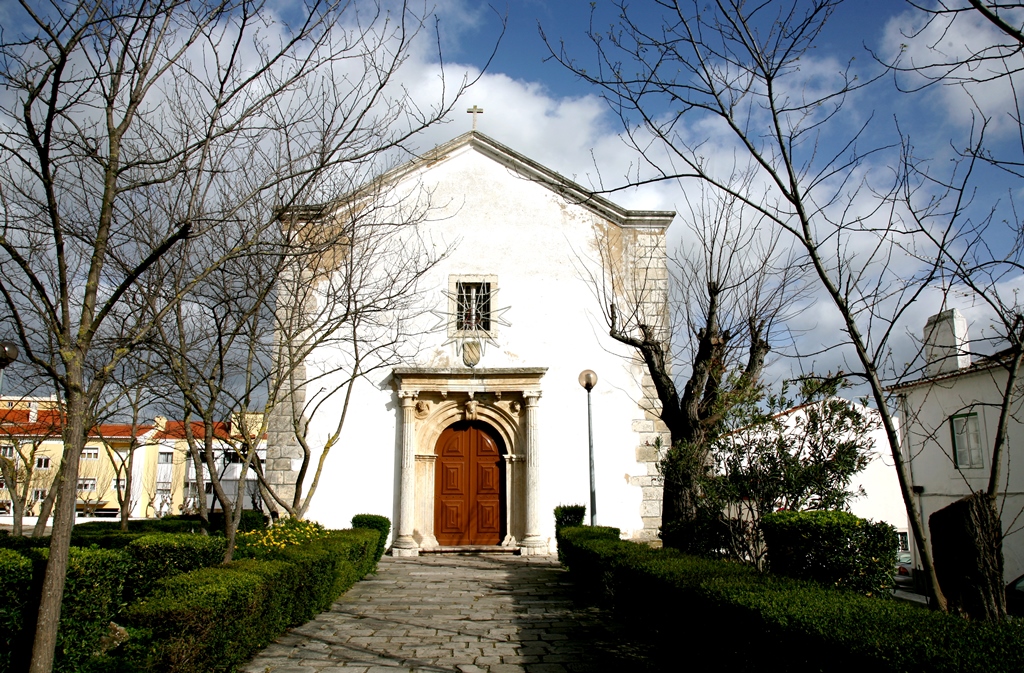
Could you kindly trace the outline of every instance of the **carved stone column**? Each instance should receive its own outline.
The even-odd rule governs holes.
[[[413,536],[415,523],[415,413],[416,391],[399,391],[398,395],[400,400],[402,412],[402,457],[400,481],[400,499],[398,535],[392,546],[392,555],[397,557],[418,556],[418,545]]]
[[[506,535],[500,546],[507,547],[515,547],[517,542],[513,532],[515,522],[513,517],[514,509],[513,503],[517,502],[516,491],[516,486],[517,482],[515,465],[521,461],[520,457],[513,454],[505,455],[506,473],[505,485],[506,491]]]
[[[417,454],[415,457],[417,474],[416,483],[416,492],[420,495],[417,499],[417,524],[414,533],[414,538],[419,542],[420,548],[435,548],[439,546],[434,533],[434,521],[435,467],[436,455],[430,454]]]
[[[540,493],[539,474],[539,437],[537,413],[537,403],[540,396],[540,391],[527,391],[523,393],[525,405],[523,413],[525,417],[526,491],[526,529],[524,538],[520,544],[522,555],[548,554],[548,542],[540,536],[540,524],[539,497]]]

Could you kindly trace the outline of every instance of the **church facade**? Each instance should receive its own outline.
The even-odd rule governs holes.
[[[673,212],[627,210],[597,195],[474,130],[384,175],[377,185],[401,194],[429,194],[431,208],[414,226],[416,238],[445,251],[417,282],[418,324],[416,344],[405,348],[403,358],[356,381],[345,410],[340,400],[325,402],[312,414],[309,405],[279,405],[270,423],[266,468],[269,481],[286,485],[300,467],[288,410],[304,408],[312,445],[333,431],[342,412],[347,416],[336,446],[326,461],[306,517],[340,529],[357,513],[384,514],[393,520],[392,553],[405,556],[443,547],[506,546],[529,555],[554,551],[553,508],[560,504],[590,503],[587,392],[578,381],[582,370],[595,370],[599,380],[591,392],[598,525],[618,526],[629,539],[655,539],[660,522],[661,484],[656,461],[668,438],[657,416],[658,402],[646,370],[633,349],[608,337],[607,298],[623,304],[615,310],[643,310],[667,334],[668,274],[664,240]],[[292,393],[307,401],[325,384],[305,375],[344,353],[325,347],[309,355]]]

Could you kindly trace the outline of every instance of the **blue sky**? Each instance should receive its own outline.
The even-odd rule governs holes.
[[[594,5],[595,25],[604,28],[617,20],[617,13],[609,0],[511,0],[507,5],[476,0],[428,0],[410,5],[428,17],[397,79],[423,106],[436,105],[439,89],[438,46],[444,63],[445,89],[450,95],[464,76],[476,81],[455,104],[445,123],[424,131],[410,150],[425,150],[470,130],[472,121],[465,109],[476,104],[484,109],[478,130],[588,187],[614,189],[627,183],[640,158],[622,139],[622,125],[596,91],[552,59],[538,29],[585,66],[594,63],[594,47],[587,35]],[[972,106],[976,105],[992,116],[991,138],[1012,148],[1019,125],[1011,120],[1016,94],[1005,82],[966,90],[955,87],[934,87],[913,95],[898,93],[888,78],[847,98],[842,123],[831,125],[822,141],[826,149],[870,120],[862,140],[865,147],[898,143],[897,127],[912,135],[917,154],[939,170],[946,170],[953,148],[963,147],[970,132]],[[827,78],[851,62],[864,77],[881,71],[865,47],[890,58],[907,42],[907,58],[928,58],[936,49],[957,54],[973,41],[989,39],[992,31],[982,22],[966,20],[945,34],[931,33],[913,41],[905,35],[923,20],[920,12],[901,0],[848,0],[840,4],[813,51],[800,64],[810,77]],[[691,184],[661,183],[642,188],[616,190],[610,197],[626,207],[684,211]],[[791,329],[801,335],[804,352],[816,351],[835,342],[841,328],[836,315],[820,302],[792,319]],[[1009,207],[1011,195],[1023,197],[1018,182],[992,172],[976,182],[975,205],[982,215],[995,203],[998,218],[1017,219]],[[811,357],[811,365],[781,358],[772,365],[781,376],[795,368],[836,369],[843,366],[843,352],[831,351]],[[713,153],[728,158],[733,148],[714,125],[693,119],[690,137],[707,142]],[[902,331],[918,335],[927,317],[941,308],[941,298],[929,297],[908,313]],[[885,179],[897,161],[890,152],[865,165],[864,180]],[[629,8],[640,21],[657,20],[654,0],[635,0]],[[346,17],[375,8],[371,0],[358,0],[346,8]],[[673,247],[688,244],[686,228],[677,224],[670,235]],[[20,11],[11,3],[0,3],[0,24],[10,26],[11,13]],[[480,74],[502,31],[502,17],[507,17],[505,31],[487,71]],[[286,15],[295,5],[285,0],[271,0]],[[986,316],[975,311],[973,325],[984,328]],[[964,311],[975,310],[975,303],[964,301]],[[399,0],[381,0],[385,6],[396,6]]]
[[[520,0],[501,6],[467,0],[454,0],[438,5],[442,50],[449,65],[482,68],[500,31],[499,15],[507,15],[507,28],[488,70],[457,106],[448,124],[429,130],[422,139],[427,147],[471,129],[467,106],[478,105],[486,111],[478,120],[479,130],[589,187],[622,185],[638,157],[620,140],[621,124],[594,89],[551,59],[537,27],[541,27],[552,44],[565,44],[567,52],[585,65],[594,63],[594,47],[587,35],[591,20],[591,4],[596,5],[596,25],[607,27],[617,16],[610,2]],[[897,126],[913,140],[916,155],[927,159],[934,170],[946,171],[953,148],[964,146],[969,136],[973,103],[992,116],[991,137],[1012,144],[1015,125],[1006,121],[1012,112],[1013,91],[1003,84],[974,88],[968,93],[957,87],[932,87],[916,94],[898,93],[889,77],[884,79],[847,99],[844,123],[831,125],[822,142],[840,142],[863,123],[868,123],[861,145],[880,146],[898,144]],[[825,77],[851,62],[863,78],[882,71],[867,49],[890,58],[906,43],[906,57],[923,62],[937,50],[958,54],[969,42],[992,37],[983,21],[965,21],[945,33],[933,31],[914,40],[907,36],[923,21],[923,15],[908,4],[894,0],[850,0],[840,5],[801,68]],[[837,315],[821,300],[792,320],[791,328],[800,335],[800,350],[808,354],[836,343],[842,328]],[[665,184],[614,192],[612,199],[634,208],[684,210],[687,186]],[[852,369],[848,352],[838,349],[822,352],[801,362],[783,356],[774,360],[772,372],[778,378],[794,371]],[[913,358],[913,334],[919,335],[927,317],[941,309],[942,297],[928,296],[907,313],[897,339],[897,358]],[[975,183],[979,217],[995,204],[1009,215],[1009,198],[1020,186],[1002,174],[991,173]],[[888,179],[899,156],[890,152],[865,165],[866,180]],[[979,332],[989,322],[975,300],[963,300],[961,306]],[[654,19],[653,2],[632,2],[629,9],[638,20]],[[677,225],[671,236],[673,245],[687,245],[686,231]],[[720,142],[709,125],[707,133],[710,143]],[[701,124],[694,124],[694,134],[702,132]]]
[[[550,61],[546,62],[549,52],[539,34],[538,27],[542,28],[549,41],[556,45],[564,41],[569,51],[584,61],[593,53],[593,46],[587,35],[591,20],[591,4],[595,5],[595,26],[606,26],[616,17],[612,5],[605,0],[594,4],[589,0],[513,0],[507,4],[480,2],[466,2],[463,9],[453,10],[472,17],[476,29],[455,27],[461,36],[451,42],[451,55],[460,61],[482,67],[493,46],[494,39],[500,29],[497,17],[507,15],[507,29],[490,70],[516,79],[541,83],[552,92],[562,96],[576,96],[591,93],[590,89],[558,64]],[[875,47],[881,39],[886,22],[896,15],[907,11],[909,7],[899,0],[862,0],[841,5],[830,23],[826,41],[821,49],[865,59],[864,44]],[[645,6],[654,5],[651,0],[630,3],[630,10],[643,15]],[[441,25],[457,22],[444,17]],[[442,16],[449,14],[442,8]]]

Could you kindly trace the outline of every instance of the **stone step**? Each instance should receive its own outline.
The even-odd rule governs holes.
[[[519,546],[483,545],[461,545],[457,546],[441,546],[433,548],[421,548],[418,554],[423,555],[429,554],[439,555],[520,555]]]

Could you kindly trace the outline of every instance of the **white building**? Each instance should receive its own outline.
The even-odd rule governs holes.
[[[431,209],[415,230],[418,238],[453,250],[420,281],[420,308],[434,310],[433,319],[421,323],[420,343],[405,361],[357,383],[338,445],[326,462],[308,516],[330,527],[345,527],[355,513],[384,514],[395,523],[394,553],[404,555],[442,546],[501,545],[520,548],[523,553],[548,553],[553,547],[553,508],[560,504],[589,503],[587,395],[577,379],[582,370],[593,369],[600,378],[592,393],[598,524],[620,527],[627,538],[654,539],[660,524],[661,491],[655,442],[664,435],[654,413],[655,395],[633,350],[611,339],[592,280],[600,245],[630,267],[634,281],[645,286],[647,307],[663,318],[667,312],[666,230],[675,213],[625,210],[474,130],[385,175],[379,184],[399,195],[430,194]],[[270,424],[267,471],[273,484],[293,481],[300,462],[285,404]],[[321,444],[337,425],[342,400],[332,401],[308,416],[310,439]],[[324,363],[345,353],[325,347],[307,357],[305,371],[324,371]],[[296,389],[305,401],[334,382],[328,377]],[[314,209],[324,221],[352,206],[352,200]]]
[[[902,551],[909,549],[910,543],[908,518],[900,487],[896,470],[886,434],[880,426],[872,431],[871,437],[874,443],[874,456],[866,468],[852,478],[850,488],[854,491],[863,490],[863,495],[852,500],[849,507],[851,513],[864,519],[889,523],[897,530]],[[876,409],[862,408],[877,421],[879,415]]]
[[[992,449],[998,425],[999,408],[1007,380],[1007,371],[1000,356],[971,359],[966,319],[954,308],[932,317],[925,328],[926,377],[890,389],[899,397],[900,415],[904,418],[902,451],[913,490],[926,525],[932,513],[973,492],[987,490],[992,460]],[[1020,438],[1024,436],[1019,410],[1020,400],[1018,391],[1009,422],[1006,447],[1003,453],[997,505],[1000,511],[1003,529],[1004,579],[1009,582],[1024,573],[1024,515],[1024,455]]]

